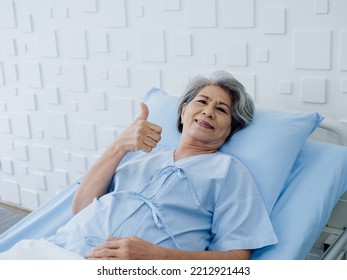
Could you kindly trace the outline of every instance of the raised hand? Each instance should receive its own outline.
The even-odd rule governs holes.
[[[117,141],[117,145],[123,148],[125,152],[129,152],[134,151],[141,150],[145,152],[150,152],[154,149],[161,138],[161,132],[162,130],[160,126],[154,124],[147,121],[149,114],[149,109],[145,103],[140,103],[141,110],[140,115],[136,118],[132,124],[118,137]]]

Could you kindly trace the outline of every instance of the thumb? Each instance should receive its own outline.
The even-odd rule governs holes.
[[[149,114],[149,110],[146,104],[142,102],[140,104],[141,110],[140,114],[138,118],[139,119],[147,120]]]

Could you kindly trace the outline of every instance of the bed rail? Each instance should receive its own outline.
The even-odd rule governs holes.
[[[325,118],[319,126],[319,127],[329,131],[337,135],[338,137],[338,144],[340,145],[347,146],[347,126],[346,126],[339,122],[335,120],[327,118]]]
[[[346,259],[347,249],[347,229],[345,229],[340,235],[337,239],[326,251],[321,257],[321,260],[331,260]]]
[[[328,248],[320,258],[322,260],[326,260],[347,259],[347,228],[346,227],[342,233],[339,236],[335,242]],[[347,146],[347,127],[338,121],[327,118],[325,118],[319,126],[319,127],[329,131],[333,133],[338,136],[338,144],[340,145]]]

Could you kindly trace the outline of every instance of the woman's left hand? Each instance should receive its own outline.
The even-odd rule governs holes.
[[[200,259],[211,260],[245,260],[250,258],[251,254],[250,250],[213,251],[191,251],[175,250],[163,247],[146,241],[137,237],[117,238],[110,236],[107,242],[96,247],[88,254],[87,259],[109,259],[132,260],[196,260]]]
[[[133,260],[160,259],[160,252],[165,250],[165,248],[146,241],[137,237],[119,238],[109,237],[107,242],[96,247],[88,254],[87,259],[112,259]]]

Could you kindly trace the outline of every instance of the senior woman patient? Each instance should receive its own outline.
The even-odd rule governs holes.
[[[51,243],[89,259],[249,259],[252,250],[276,243],[277,239],[262,200],[253,179],[246,167],[236,159],[218,150],[231,136],[251,122],[254,110],[254,104],[241,83],[228,73],[223,71],[219,71],[212,74],[210,78],[199,76],[192,79],[183,94],[179,105],[177,126],[181,134],[179,145],[174,149],[154,149],[161,138],[161,127],[147,120],[149,113],[148,107],[142,102],[140,115],[125,131],[114,140],[104,153],[85,175],[74,197],[72,208],[74,217],[55,234],[47,239]],[[114,190],[108,192],[111,181],[115,184]]]

